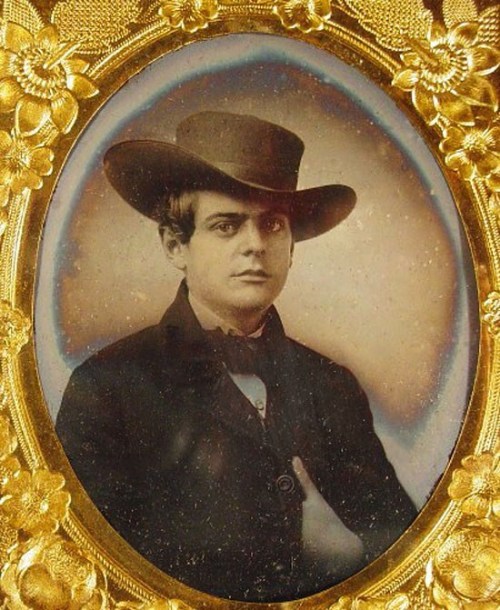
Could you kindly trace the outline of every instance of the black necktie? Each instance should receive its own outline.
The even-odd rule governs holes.
[[[207,331],[207,335],[214,350],[217,356],[222,359],[231,373],[238,374],[254,374],[259,376],[265,381],[269,374],[269,352],[266,338],[263,336],[256,338],[231,335],[224,334],[220,328],[214,331]]]

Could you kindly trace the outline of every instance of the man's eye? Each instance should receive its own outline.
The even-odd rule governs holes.
[[[284,219],[278,218],[273,217],[265,220],[264,224],[264,228],[267,232],[272,233],[278,232],[284,229],[285,225]]]
[[[236,224],[237,223],[229,222],[219,222],[221,223],[217,223],[214,227],[214,230],[219,233],[225,235],[232,235],[236,233],[238,228]]]

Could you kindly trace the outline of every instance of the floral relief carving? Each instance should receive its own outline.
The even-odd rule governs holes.
[[[445,542],[427,566],[427,585],[431,592],[433,601],[441,608],[448,610],[497,610],[500,602],[500,535],[498,531],[485,531],[478,528],[471,527],[454,532]]]
[[[440,149],[445,155],[445,162],[448,167],[457,171],[463,180],[472,180],[479,177],[485,180],[490,189],[495,191],[500,188],[500,176],[496,171],[500,166],[500,129],[499,125],[479,126],[471,127],[451,126],[444,130],[444,138],[440,144]]]
[[[25,194],[41,188],[45,177],[53,173],[54,143],[60,134],[67,134],[73,127],[78,116],[80,101],[95,96],[98,92],[97,86],[86,74],[91,64],[76,56],[76,52],[81,44],[81,39],[69,40],[62,36],[55,25],[44,25],[39,13],[27,0],[6,0],[3,7],[4,20],[0,20],[0,113],[12,122],[10,128],[0,130],[0,236],[4,233],[9,221],[8,205],[13,196]]]
[[[10,610],[39,610],[43,609],[94,610],[105,610],[110,607],[105,576],[86,555],[74,544],[63,539],[58,535],[41,535],[33,538],[15,548],[11,553],[10,560],[0,577],[0,584],[5,596],[5,609]]]
[[[500,453],[495,454],[489,452],[476,456],[468,456],[461,461],[463,467],[454,471],[451,484],[448,489],[449,496],[458,503],[461,511],[465,514],[481,518],[493,518],[500,519]]]
[[[331,9],[329,0],[277,0],[273,10],[279,17],[284,26],[291,29],[298,29],[305,33],[315,30],[321,30],[331,15]]]
[[[0,207],[6,207],[10,194],[21,194],[24,189],[37,190],[43,186],[43,177],[50,175],[53,170],[52,162],[55,157],[52,149],[39,142],[35,137],[24,137],[18,134],[15,129],[10,133],[0,130]]]
[[[11,307],[9,303],[5,301],[0,301],[0,355],[7,356],[17,354],[28,340],[30,336],[31,324],[28,318],[19,310]]]
[[[23,530],[32,535],[47,532],[56,532],[60,522],[66,515],[70,502],[70,496],[68,492],[62,490],[65,483],[64,477],[60,474],[37,469],[33,474],[26,471],[20,472],[17,476],[10,478],[3,487],[3,496],[0,502],[0,509],[8,518],[12,526]]]
[[[50,119],[60,133],[69,133],[78,115],[78,99],[84,99],[96,95],[98,89],[84,74],[90,65],[83,60],[72,56],[80,43],[61,41],[56,27],[50,25],[33,34],[20,25],[8,22],[5,27],[4,42],[5,48],[0,49],[0,73],[4,75],[0,82],[0,113],[15,112],[15,125],[18,132],[24,135],[31,135],[38,132]]]
[[[445,164],[459,175],[462,180],[483,182],[489,192],[490,209],[494,207],[491,194],[500,190],[500,129],[494,117],[498,109],[498,93],[489,78],[500,64],[500,52],[498,48],[500,32],[498,7],[490,7],[479,13],[473,0],[444,0],[442,10],[445,25],[436,20],[432,22],[425,38],[408,38],[408,44],[412,49],[401,54],[402,65],[393,78],[393,85],[411,93],[412,103],[428,125],[436,126],[442,137],[439,148],[444,155]]]
[[[190,33],[195,32],[208,26],[209,22],[217,17],[218,13],[218,7],[217,0],[161,0],[158,10],[158,14],[173,28],[180,28]]]
[[[426,584],[430,591],[434,603],[439,607],[448,610],[497,610],[500,603],[500,487],[500,451],[468,456],[462,460],[462,467],[454,471],[448,493],[468,522],[466,526],[453,532],[443,543],[427,565]]]
[[[411,51],[402,54],[403,67],[394,77],[393,84],[402,89],[411,92],[413,104],[429,125],[434,124],[440,116],[460,125],[474,125],[475,121],[472,107],[480,106],[495,111],[498,106],[497,96],[492,85],[484,76],[492,73],[500,64],[500,52],[492,47],[481,43],[478,37],[479,26],[478,22],[460,23],[448,30],[438,22],[433,22],[429,30],[426,41],[410,40]]]

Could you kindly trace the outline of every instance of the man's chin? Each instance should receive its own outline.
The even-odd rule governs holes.
[[[273,302],[276,297],[275,292],[270,290],[268,285],[257,284],[245,284],[239,287],[237,291],[234,292],[234,304],[241,309],[267,309]]]

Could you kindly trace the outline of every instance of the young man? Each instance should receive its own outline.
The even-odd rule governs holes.
[[[184,275],[178,294],[159,325],[125,338],[92,357],[72,374],[57,421],[57,430],[74,469],[98,508],[129,543],[162,570],[194,587],[216,595],[247,601],[285,600],[318,591],[351,574],[387,548],[409,524],[416,513],[375,435],[367,399],[353,375],[346,369],[286,337],[273,303],[285,285],[296,241],[312,238],[334,227],[349,214],[356,198],[351,188],[337,184],[299,191],[295,188],[304,144],[294,133],[254,117],[206,111],[189,117],[178,126],[176,144],[147,141],[124,142],[109,150],[104,161],[109,181],[129,204],[158,222],[166,256]]]

